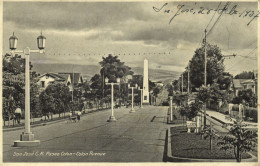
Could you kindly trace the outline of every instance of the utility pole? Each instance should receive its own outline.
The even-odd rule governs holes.
[[[190,86],[189,88],[190,80],[190,63],[189,61],[188,68],[188,79],[187,92],[189,95],[189,90]]]
[[[181,76],[182,82],[181,87],[182,85],[182,94],[183,92],[183,73]]]
[[[205,53],[204,58],[205,63],[204,68],[204,74],[205,72],[204,79],[204,83],[206,89],[207,86],[207,57],[206,50],[207,52],[206,38],[206,34],[207,32],[205,28],[205,51],[204,55]],[[206,102],[203,104],[205,104],[204,107],[204,129],[206,126]]]
[[[105,82],[104,77],[104,69],[103,67],[102,74],[102,97],[104,101],[104,86]]]
[[[74,86],[74,63],[72,66],[72,70],[73,74],[71,80],[72,78],[72,103],[73,101]]]

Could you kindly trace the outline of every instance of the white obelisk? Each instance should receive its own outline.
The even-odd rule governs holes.
[[[146,105],[144,104],[149,104],[149,86],[148,71],[148,61],[145,57],[144,62],[144,67],[143,82],[143,104]]]

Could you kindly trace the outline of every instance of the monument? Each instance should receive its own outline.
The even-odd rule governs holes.
[[[144,67],[143,82],[143,97],[142,101],[143,99],[143,104],[145,105],[149,104],[149,86],[148,71],[148,61],[145,57],[144,62]]]

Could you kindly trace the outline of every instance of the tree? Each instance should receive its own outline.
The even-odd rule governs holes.
[[[241,119],[237,119],[234,123],[233,127],[231,128],[226,136],[222,137],[220,142],[218,142],[218,145],[221,146],[221,150],[225,150],[225,151],[229,149],[233,149],[234,155],[237,161],[237,162],[241,162],[241,157],[242,153],[250,151],[252,151],[257,144],[257,140],[258,134],[257,136],[257,131],[247,129],[245,124],[243,124]]]
[[[224,71],[223,56],[220,49],[215,45],[213,45],[207,44],[207,84],[212,84],[214,80],[222,76]],[[197,49],[190,63],[190,78],[191,84],[195,86],[195,88],[197,88],[204,84],[204,75],[205,77],[204,69],[204,51],[205,46],[201,46],[203,47]]]
[[[173,85],[169,84],[167,84],[166,87],[168,92],[168,96],[173,96]]]
[[[23,111],[25,107],[25,74],[25,59],[20,56],[22,55],[17,55],[5,54],[3,60],[3,106],[4,110],[3,111],[3,118],[8,117],[9,120],[14,113],[15,108],[20,107]],[[31,71],[31,83],[30,88],[31,86],[31,92],[30,96],[31,100],[31,108],[32,112],[36,112],[34,111],[41,112],[38,108],[39,103],[38,102],[38,91],[36,82],[37,82],[35,78],[36,78],[37,74],[36,72]],[[32,66],[30,62],[30,70],[32,70]]]
[[[40,98],[42,110],[45,116],[49,112],[56,114],[54,113],[59,113],[59,118],[61,113],[66,111],[68,109],[71,98],[71,94],[68,87],[64,84],[59,83],[55,83],[50,85],[40,94]]]
[[[245,89],[247,90],[242,90],[238,92],[238,96],[233,99],[233,103],[236,104],[240,104],[245,102],[246,103],[250,106],[252,107],[256,107],[257,105],[257,98],[255,94],[254,95],[251,89]]]
[[[106,57],[102,57],[102,61],[98,63],[102,66],[100,67],[102,67],[100,71],[100,79],[101,87],[100,89],[102,93],[103,97],[108,95],[109,94],[111,89],[109,88],[105,88],[105,80],[103,79],[108,78],[110,82],[116,82],[116,79],[119,78],[121,79],[120,86],[116,86],[114,87],[115,97],[119,98],[120,99],[125,99],[127,96],[127,86],[122,86],[122,88],[121,89],[121,85],[126,82],[122,81],[128,76],[126,75],[133,75],[133,72],[132,72],[130,67],[126,65],[125,64],[125,63],[120,61],[120,59],[118,59],[118,56],[113,56],[110,54]]]
[[[255,79],[254,73],[250,71],[249,72],[245,71],[242,71],[244,72],[238,74],[233,78],[238,79]]]
[[[156,98],[160,92],[160,88],[159,87],[155,87],[153,91],[153,94]]]
[[[194,101],[196,102],[193,102],[190,104],[186,106],[186,115],[189,120],[191,120],[197,116],[199,111],[202,109],[202,102],[198,100]]]
[[[98,63],[101,65],[102,69],[100,71],[101,75],[105,78],[107,77],[111,82],[116,82],[116,78],[122,78],[128,75],[132,75],[133,73],[130,67],[124,64],[124,62],[121,62],[119,58],[118,60],[118,56],[113,56],[110,54],[106,57],[102,57],[103,60],[100,62]]]

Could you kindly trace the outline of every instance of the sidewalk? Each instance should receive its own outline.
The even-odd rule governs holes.
[[[69,114],[69,112],[65,112],[65,116],[64,117],[64,113],[61,113],[59,118],[59,114],[53,114],[52,116],[52,121],[50,116],[48,120],[47,116],[45,121],[45,116],[44,116],[37,118],[31,118],[31,127],[42,126],[48,124],[56,123],[62,121],[66,120],[68,118]],[[2,126],[3,132],[16,130],[23,129],[24,127],[24,119],[21,119],[20,124],[18,124],[16,123],[13,127],[13,120],[10,120],[10,124],[8,127],[8,121],[6,121],[6,126]],[[100,107],[100,109],[92,108],[93,109],[88,109],[84,110],[81,116],[84,116],[84,114],[87,114],[98,111],[110,109],[111,108],[104,108]],[[79,111],[75,111],[75,115],[77,112]]]
[[[232,125],[234,124],[234,120],[236,119],[232,118],[227,118],[228,116],[219,112],[214,111],[207,109],[207,112],[206,113],[211,117],[215,117],[213,118],[217,119],[223,123],[223,124]],[[258,123],[250,122],[242,122],[247,125],[248,125],[247,128],[256,128],[257,130]]]

